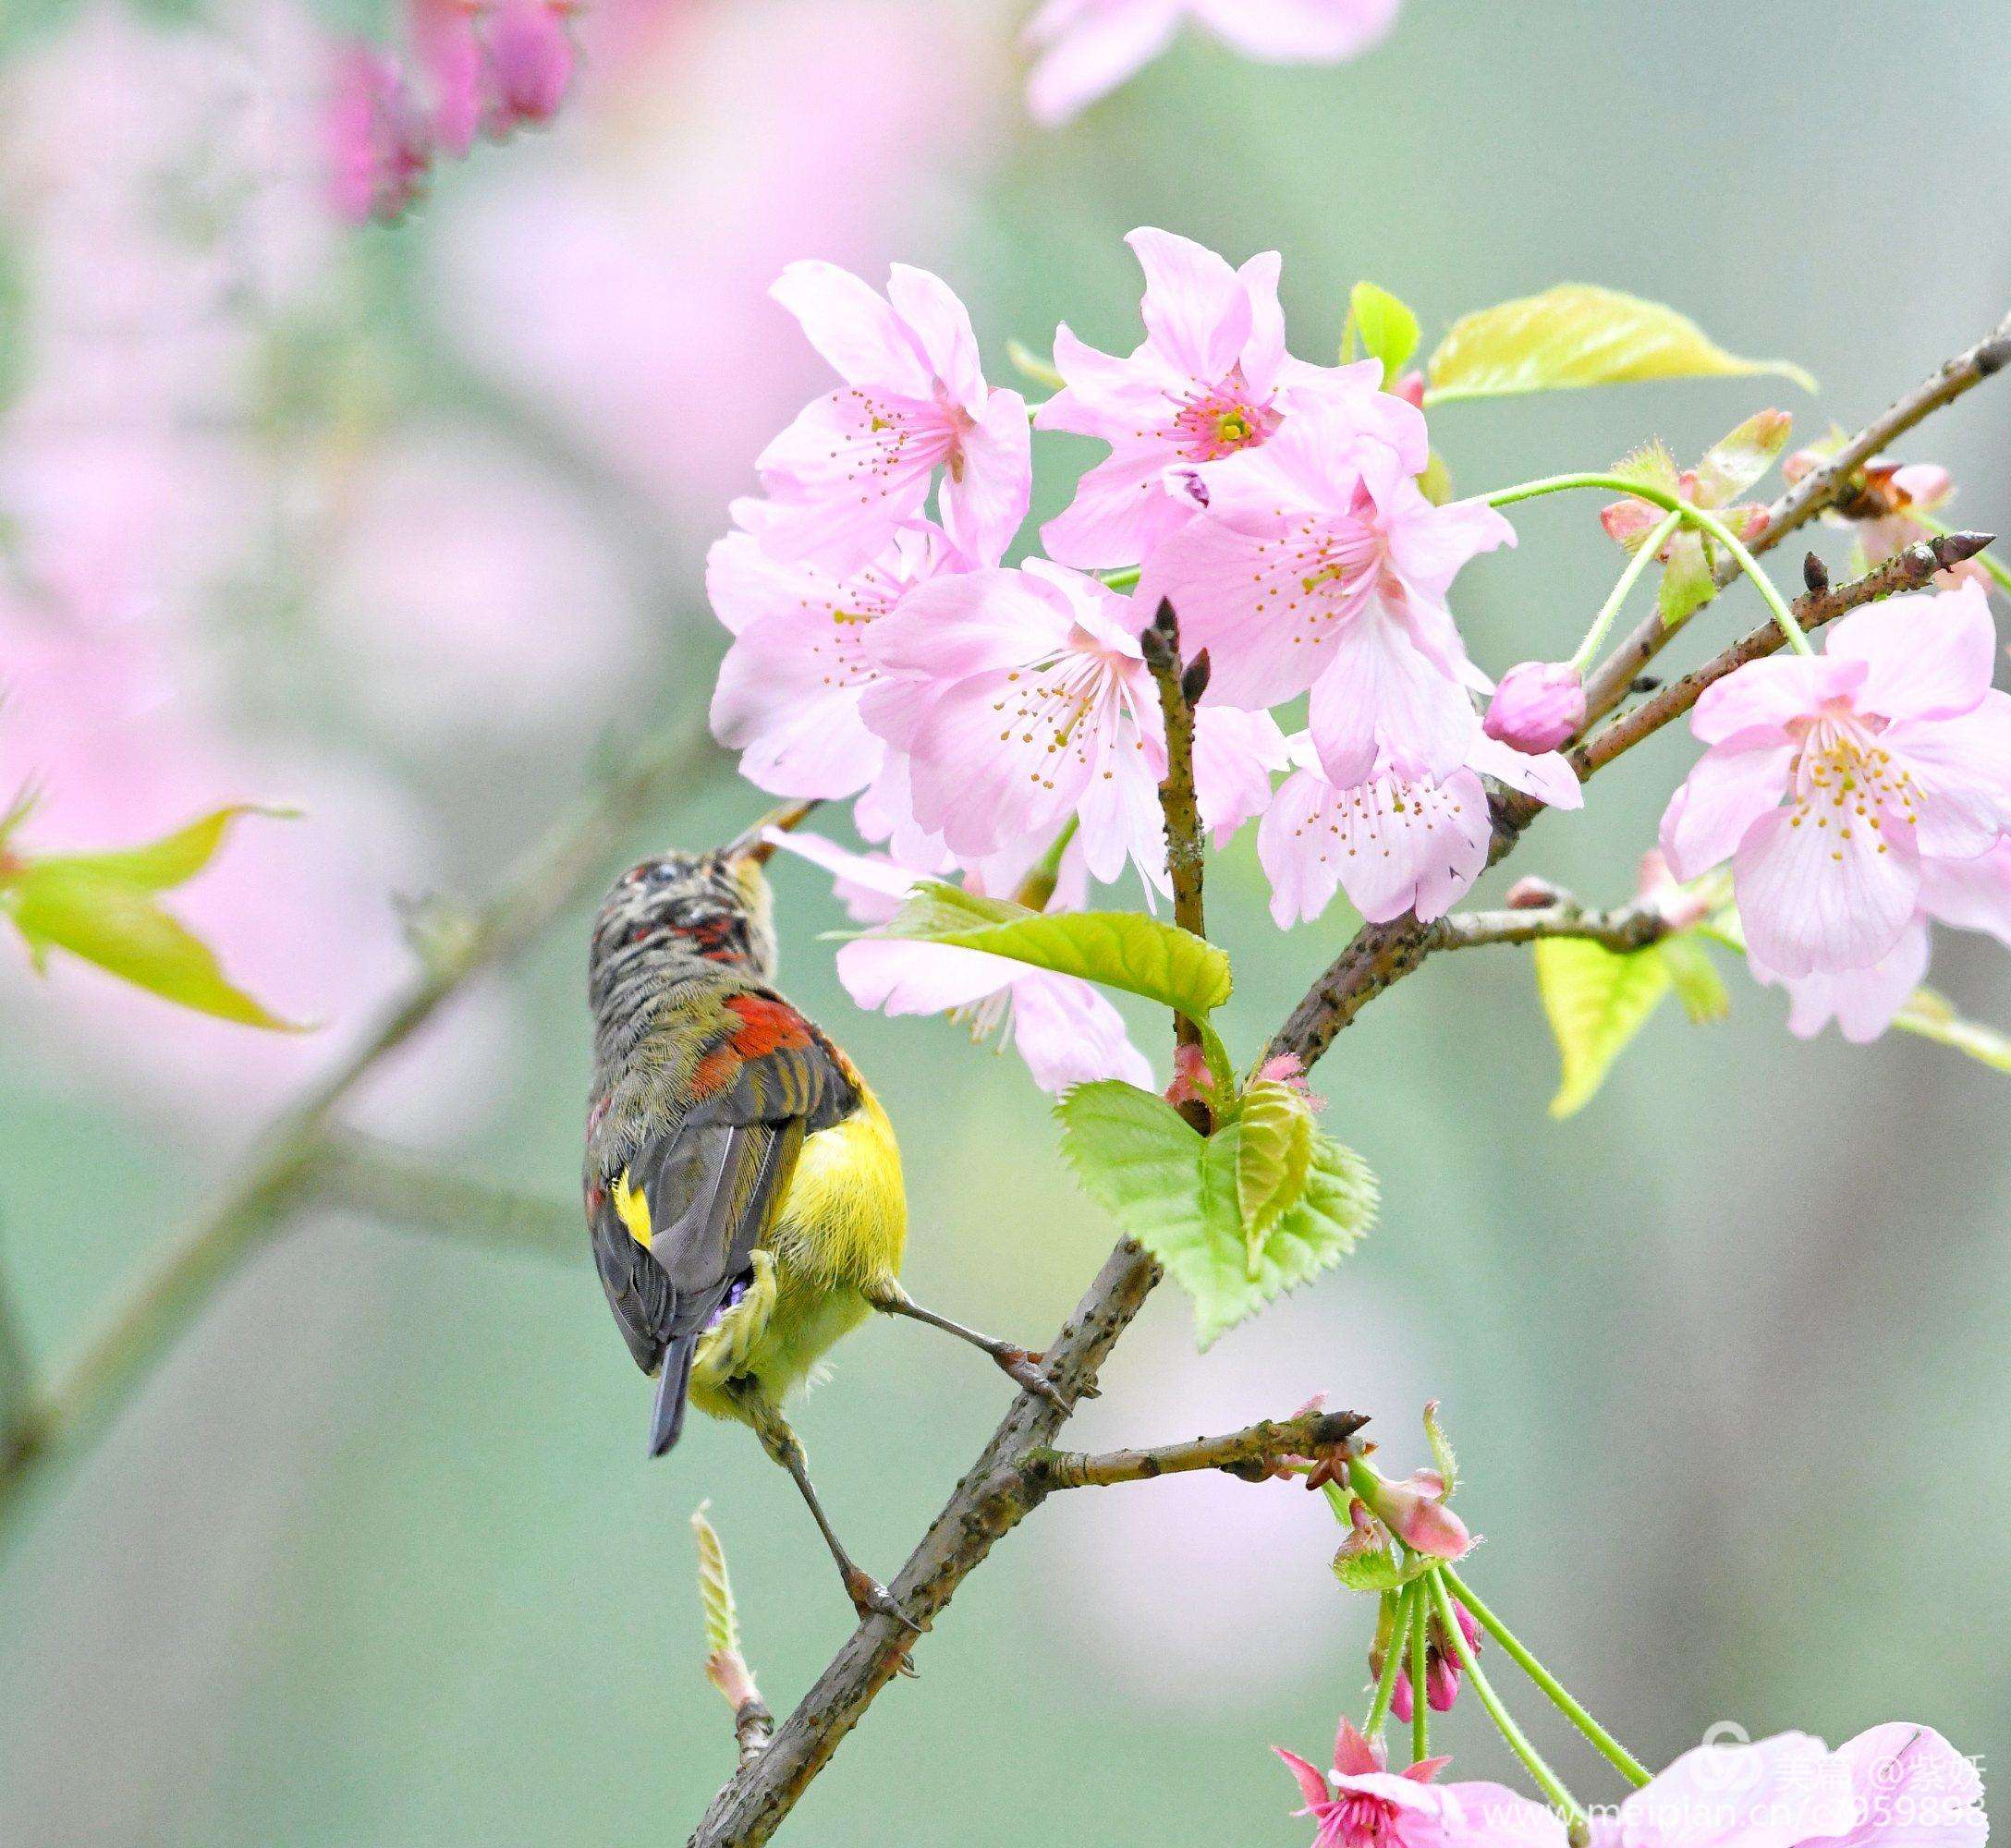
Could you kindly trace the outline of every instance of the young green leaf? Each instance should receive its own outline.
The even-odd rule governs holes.
[[[82,864],[34,861],[0,894],[0,904],[18,929],[38,968],[43,967],[49,948],[61,949],[131,984],[184,1007],[244,1025],[277,1031],[305,1030],[276,1016],[225,979],[213,952],[139,886]]]
[[[1246,1247],[1247,1271],[1255,1276],[1266,1237],[1274,1224],[1304,1194],[1311,1158],[1313,1128],[1310,1107],[1302,1094],[1287,1084],[1261,1079],[1248,1087],[1237,1112],[1237,1205]]]
[[[43,871],[72,871],[110,880],[145,891],[168,890],[186,882],[208,866],[234,823],[245,815],[259,814],[280,818],[290,816],[293,811],[241,804],[223,808],[155,842],[134,848],[85,854],[53,855],[41,857],[36,863]]]
[[[1786,361],[1758,361],[1737,357],[1715,345],[1690,319],[1662,304],[1591,286],[1566,285],[1469,314],[1455,323],[1428,363],[1429,402],[1686,376],[1780,374],[1812,393],[1816,382],[1802,369]]]
[[[1894,1022],[1898,1027],[1961,1052],[1999,1071],[2011,1072],[2011,1037],[1993,1027],[1964,1019],[1938,991],[1923,988],[1915,991]]]
[[[1354,1553],[1337,1552],[1332,1562],[1333,1571],[1345,1589],[1376,1595],[1396,1590],[1431,1570],[1436,1562],[1429,1554],[1412,1554],[1408,1562],[1400,1562],[1388,1547]]]
[[[1680,471],[1672,452],[1661,439],[1653,437],[1615,463],[1613,471],[1615,475],[1642,486],[1674,496],[1680,494]],[[1639,537],[1635,537],[1633,545],[1639,544]],[[1643,537],[1649,529],[1640,529]]]
[[[1114,1080],[1078,1085],[1057,1106],[1065,1156],[1087,1192],[1112,1212],[1125,1231],[1152,1252],[1194,1300],[1197,1339],[1201,1348],[1274,1297],[1340,1260],[1372,1223],[1378,1196],[1374,1178],[1359,1157],[1322,1135],[1313,1137],[1304,1191],[1271,1227],[1251,1276],[1236,1199],[1241,1124],[1233,1121],[1214,1137],[1202,1139],[1164,1100]]]
[[[1688,932],[1667,937],[1654,946],[1668,972],[1675,993],[1693,1024],[1707,1024],[1725,1017],[1731,1005],[1728,991],[1712,960],[1698,936]]]
[[[1582,1108],[1597,1091],[1618,1055],[1650,1018],[1672,985],[1668,964],[1651,950],[1622,954],[1590,940],[1551,937],[1534,944],[1534,962],[1541,997],[1562,1057],[1562,1084],[1549,1108],[1553,1117],[1564,1118]]]
[[[1051,361],[1043,359],[1018,339],[1013,338],[1006,341],[1007,359],[1022,375],[1056,392],[1066,387],[1066,380]]]
[[[1700,505],[1716,509],[1729,505],[1764,476],[1789,439],[1794,419],[1787,412],[1767,408],[1748,419],[1706,451],[1696,471],[1696,490],[1691,498]]]
[[[1661,581],[1657,604],[1665,626],[1673,627],[1685,620],[1716,594],[1712,553],[1705,536],[1690,529],[1675,532],[1667,545],[1668,559]]]
[[[1387,388],[1414,354],[1420,342],[1420,323],[1414,311],[1399,298],[1376,285],[1366,281],[1355,284],[1343,335],[1343,360],[1351,359],[1357,337],[1366,356],[1382,361],[1383,384]]]
[[[1201,1020],[1229,998],[1232,983],[1229,961],[1223,950],[1172,924],[1139,914],[1104,912],[1047,913],[972,894],[940,881],[920,882],[894,918],[866,935],[970,948],[1142,996]]]
[[[690,1516],[698,1550],[700,1593],[708,1648],[715,1656],[737,1651],[739,1645],[736,1603],[722,1542],[708,1517],[710,1500],[702,1501]]]

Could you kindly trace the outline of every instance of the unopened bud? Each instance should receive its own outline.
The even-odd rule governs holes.
[[[1564,894],[1560,888],[1541,877],[1530,876],[1517,881],[1510,888],[1505,900],[1509,909],[1530,910],[1549,908],[1563,902]]]
[[[1386,387],[1392,394],[1421,409],[1424,403],[1426,382],[1422,373],[1414,370],[1402,373]]]
[[[1472,1548],[1473,1540],[1464,1522],[1442,1501],[1408,1484],[1387,1484],[1382,1491],[1380,1513],[1394,1532],[1412,1550],[1452,1562],[1460,1559]]]
[[[1487,736],[1522,753],[1534,755],[1554,750],[1579,729],[1586,718],[1587,703],[1582,676],[1570,663],[1527,662],[1511,668],[1502,679],[1488,708],[1482,727]]]

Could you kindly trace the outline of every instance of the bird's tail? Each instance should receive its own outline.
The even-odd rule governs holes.
[[[665,1349],[658,1380],[658,1387],[652,1416],[648,1453],[652,1459],[664,1455],[677,1443],[684,1422],[694,1350],[702,1330],[675,1337]]]

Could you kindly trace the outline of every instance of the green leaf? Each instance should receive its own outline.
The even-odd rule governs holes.
[[[281,1019],[226,980],[213,952],[137,885],[75,863],[36,861],[0,895],[0,901],[21,933],[38,969],[43,966],[49,948],[59,948],[131,984],[184,1007],[251,1027],[278,1031],[306,1030]]]
[[[1444,401],[1684,376],[1778,374],[1812,392],[1816,383],[1804,370],[1788,362],[1743,359],[1716,346],[1692,321],[1664,305],[1593,286],[1569,284],[1467,315],[1456,322],[1432,357],[1428,370],[1432,400]]]
[[[1668,561],[1663,572],[1657,603],[1666,627],[1680,624],[1716,594],[1711,552],[1703,536],[1691,529],[1674,533],[1667,544]]]
[[[1457,1487],[1459,1475],[1456,1458],[1439,1416],[1439,1401],[1433,1400],[1427,1403],[1423,1418],[1424,1427],[1436,1468],[1444,1485],[1445,1493],[1448,1498]]]
[[[1417,478],[1420,490],[1432,505],[1443,505],[1454,498],[1454,479],[1448,465],[1440,452],[1434,448],[1429,452],[1427,467]]]
[[[1726,1017],[1730,1005],[1729,993],[1710,955],[1696,934],[1685,933],[1668,937],[1653,947],[1653,953],[1661,957],[1669,974],[1675,993],[1694,1024],[1707,1024]]]
[[[1115,1080],[1076,1086],[1055,1109],[1063,1128],[1063,1152],[1083,1187],[1113,1214],[1127,1234],[1149,1249],[1194,1301],[1197,1339],[1201,1348],[1284,1291],[1294,1288],[1347,1254],[1373,1222],[1378,1194],[1373,1177],[1359,1157],[1325,1136],[1314,1135],[1303,1195],[1277,1221],[1263,1241],[1252,1277],[1236,1201],[1241,1125],[1232,1121],[1213,1137],[1202,1138],[1162,1099]]]
[[[1894,1022],[1900,1028],[1961,1052],[1999,1071],[2011,1072],[2011,1037],[2002,1031],[1961,1017],[1948,1002],[1935,991],[1921,988],[1911,996]]]
[[[1615,463],[1613,472],[1623,479],[1673,496],[1680,494],[1680,472],[1672,452],[1661,439],[1654,438],[1640,445]],[[1659,517],[1661,510],[1658,506],[1654,511]]]
[[[1379,1594],[1396,1591],[1430,1571],[1436,1562],[1429,1554],[1413,1554],[1407,1562],[1400,1562],[1387,1547],[1351,1553],[1337,1551],[1332,1562],[1334,1574],[1346,1589],[1363,1593]]]
[[[1398,298],[1376,285],[1366,281],[1355,284],[1343,335],[1343,360],[1351,359],[1358,336],[1365,354],[1383,362],[1383,383],[1386,389],[1414,354],[1420,342],[1420,325],[1415,312]]]
[[[1201,1020],[1228,999],[1233,985],[1229,961],[1223,950],[1172,924],[1138,914],[1111,912],[1047,913],[972,894],[942,881],[918,883],[895,918],[865,935],[970,948],[1139,995]]]
[[[1247,1088],[1237,1113],[1237,1204],[1243,1233],[1249,1274],[1255,1275],[1266,1236],[1276,1222],[1304,1194],[1311,1156],[1314,1126],[1305,1096],[1290,1086],[1274,1080],[1259,1080]]]
[[[1787,412],[1769,408],[1751,416],[1706,451],[1698,468],[1694,504],[1714,509],[1729,505],[1764,476],[1790,438],[1794,419]]]
[[[737,1654],[739,1644],[736,1604],[722,1542],[708,1517],[710,1500],[702,1501],[691,1515],[699,1559],[700,1593],[708,1648],[714,1655]]]
[[[1066,380],[1051,361],[1043,359],[1019,340],[1015,338],[1007,340],[1006,350],[1009,360],[1021,375],[1058,392],[1066,387]]]
[[[96,853],[42,857],[35,864],[43,871],[74,872],[117,881],[143,891],[166,891],[188,881],[210,864],[234,821],[248,814],[289,817],[294,811],[247,805],[234,805],[217,810],[157,841],[139,847]]]
[[[1534,944],[1534,962],[1541,997],[1562,1057],[1562,1084],[1549,1106],[1552,1116],[1561,1119],[1577,1112],[1595,1095],[1618,1055],[1649,1019],[1671,987],[1671,974],[1664,958],[1645,951],[1621,954],[1586,939],[1549,938]]]

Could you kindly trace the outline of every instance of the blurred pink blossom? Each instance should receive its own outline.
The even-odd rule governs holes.
[[[330,200],[337,213],[351,223],[392,222],[402,216],[420,195],[433,158],[433,130],[397,63],[385,52],[360,43],[343,48],[337,56],[327,114]]]
[[[1402,0],[1049,0],[1027,28],[1027,40],[1040,56],[1028,85],[1028,105],[1035,119],[1049,127],[1059,125],[1122,83],[1166,49],[1183,18],[1192,18],[1248,57],[1277,62],[1340,63],[1371,46],[1390,29]]]

